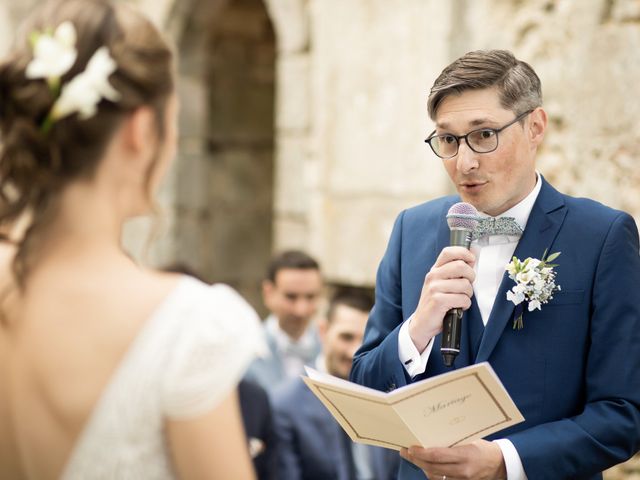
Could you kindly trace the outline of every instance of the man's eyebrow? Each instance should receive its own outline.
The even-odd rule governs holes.
[[[495,120],[494,120],[487,118],[477,118],[472,120],[468,123],[469,127],[473,127],[486,124],[496,123]],[[442,130],[446,130],[450,127],[448,122],[443,122],[441,123],[436,123],[436,127]]]

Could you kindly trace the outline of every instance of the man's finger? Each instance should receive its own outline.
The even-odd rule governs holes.
[[[475,262],[475,255],[469,250],[462,247],[447,247],[442,250],[435,263],[433,267],[438,267],[450,262],[454,260],[461,260],[468,264],[472,266]]]
[[[425,448],[417,446],[411,446],[408,451],[409,455],[431,464],[452,464],[459,463],[462,458],[460,453],[451,448]]]

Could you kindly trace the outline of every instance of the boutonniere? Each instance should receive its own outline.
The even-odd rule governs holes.
[[[560,285],[556,285],[555,280],[556,274],[553,268],[558,265],[552,263],[562,252],[556,252],[546,257],[546,249],[541,259],[528,257],[523,262],[514,256],[512,261],[505,268],[509,274],[509,278],[515,281],[516,285],[506,294],[508,300],[516,305],[513,328],[518,330],[523,328],[523,322],[524,304],[527,304],[528,311],[541,310],[541,306],[553,298],[554,292],[562,290]]]

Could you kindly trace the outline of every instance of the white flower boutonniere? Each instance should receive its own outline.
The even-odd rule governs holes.
[[[553,298],[553,293],[561,290],[560,285],[556,285],[554,268],[558,265],[550,263],[558,257],[561,252],[557,252],[546,257],[546,249],[541,259],[526,258],[523,262],[514,256],[512,261],[506,267],[509,277],[517,283],[506,295],[507,299],[516,305],[513,327],[515,329],[523,329],[523,323],[524,303],[526,303],[529,311],[536,309],[541,310],[541,306]]]

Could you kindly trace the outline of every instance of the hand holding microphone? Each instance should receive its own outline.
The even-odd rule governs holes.
[[[414,318],[409,326],[409,333],[418,350],[422,352],[431,339],[442,331],[441,351],[445,365],[451,366],[460,349],[460,336],[462,311],[470,307],[473,290],[472,284],[475,279],[474,265],[476,257],[468,250],[472,234],[478,223],[477,211],[471,204],[459,203],[450,208],[447,219],[450,229],[450,246],[443,249],[433,266],[425,278],[419,303]]]
[[[471,205],[467,203],[461,202],[453,205],[449,210],[447,216],[447,222],[450,229],[450,245],[455,246],[462,247],[468,250],[470,247],[473,231],[477,228],[479,220],[477,210]],[[445,366],[451,366],[456,357],[460,351],[460,345],[461,325],[463,312],[462,308],[452,308],[446,314],[443,320],[443,325],[441,347],[441,352]]]

